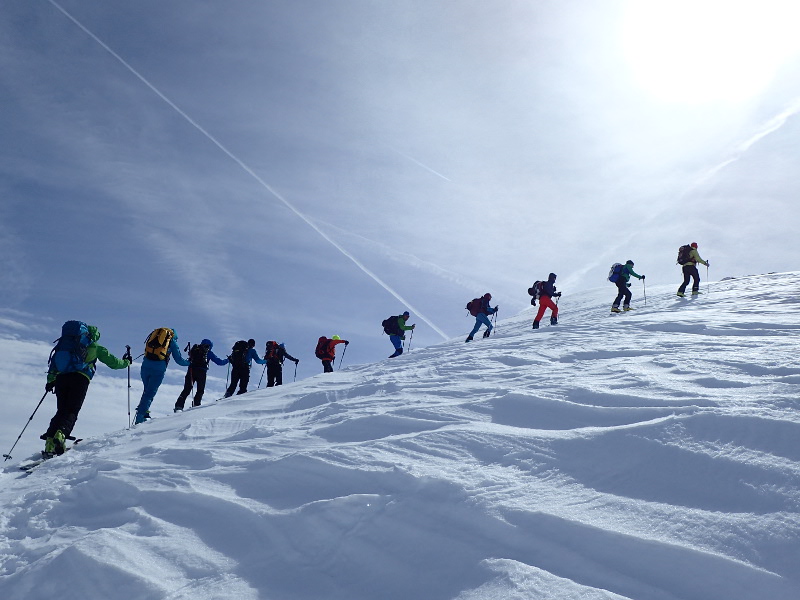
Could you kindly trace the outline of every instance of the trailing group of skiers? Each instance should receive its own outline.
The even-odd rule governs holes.
[[[282,365],[288,359],[297,365],[300,361],[288,354],[283,343],[267,341],[263,358],[255,351],[255,339],[237,341],[226,358],[220,358],[212,351],[213,342],[206,338],[197,344],[185,346],[189,358],[183,358],[175,329],[163,327],[154,330],[147,338],[140,372],[144,389],[135,413],[134,425],[150,419],[150,407],[163,380],[170,358],[187,369],[184,387],[174,405],[174,412],[182,411],[189,395],[194,391],[192,406],[200,406],[204,392],[210,361],[220,366],[230,365],[230,380],[224,398],[232,396],[238,386],[238,394],[247,393],[252,361],[265,366],[268,388],[282,384]],[[62,333],[50,355],[45,393],[54,392],[57,397],[57,410],[41,439],[45,440],[44,458],[64,453],[71,434],[95,371],[97,360],[113,369],[125,369],[133,363],[129,345],[122,358],[117,358],[98,342],[100,335],[98,328],[79,321],[67,321],[62,328]],[[555,288],[556,274],[551,272],[546,281],[536,281],[529,290],[532,305],[540,304],[531,327],[536,330],[547,309],[551,310],[550,325],[558,325],[558,300],[562,295]],[[608,279],[617,286],[618,292],[610,311],[617,313],[631,310],[630,278],[646,279],[633,270],[634,261],[612,264]],[[677,261],[682,267],[684,279],[676,295],[684,298],[687,285],[692,279],[692,295],[699,294],[699,275],[696,264],[710,264],[699,256],[697,242],[680,247]],[[488,293],[467,303],[466,308],[475,319],[475,324],[465,341],[470,342],[482,326],[486,326],[483,337],[489,337],[494,327],[489,317],[496,316],[499,307],[490,305],[492,295]],[[390,359],[402,354],[406,331],[411,331],[412,338],[415,325],[408,325],[409,311],[383,320],[382,325],[395,350]],[[332,372],[337,344],[345,344],[345,349],[350,342],[335,335],[319,337],[314,354],[321,362],[325,373]]]

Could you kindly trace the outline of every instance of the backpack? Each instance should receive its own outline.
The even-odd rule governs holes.
[[[156,328],[147,338],[145,344],[145,349],[144,353],[146,358],[152,360],[168,360],[169,348],[171,342],[174,334],[173,330],[168,328]]]
[[[536,301],[541,295],[544,285],[544,281],[538,280],[534,282],[532,287],[528,289],[529,296],[532,296],[531,305],[536,305]]]
[[[615,263],[611,266],[608,277],[608,281],[616,283],[620,278],[622,270],[624,266],[620,263]]]
[[[237,367],[249,367],[249,362],[247,359],[249,348],[247,341],[243,340],[239,340],[233,345],[231,354],[229,358],[231,365]]]
[[[94,372],[94,364],[86,362],[87,350],[92,341],[86,323],[79,321],[68,321],[63,324],[61,337],[55,340],[56,345],[51,352],[48,363],[49,371],[59,373],[81,372],[91,376]]]
[[[382,321],[382,325],[385,333],[388,335],[402,335],[403,333],[399,325],[398,319],[402,317],[399,315],[397,316],[392,316]]]
[[[468,310],[471,316],[476,317],[481,312],[482,298],[475,298],[468,303],[465,308]]]
[[[328,358],[328,354],[327,350],[328,344],[328,338],[324,336],[321,336],[318,341],[317,345],[315,349],[315,356],[320,359],[324,359]]]
[[[682,265],[689,262],[692,249],[691,245],[684,245],[679,248],[677,258],[677,264]]]
[[[208,368],[209,357],[208,359],[209,346],[202,344],[194,344],[189,351],[189,359],[191,367],[198,367],[204,369]]]
[[[270,360],[279,360],[279,353],[280,345],[275,341],[267,341],[265,349],[265,359]]]

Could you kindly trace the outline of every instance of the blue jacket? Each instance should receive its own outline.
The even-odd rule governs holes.
[[[148,372],[157,372],[155,371],[165,372],[168,365],[170,355],[174,358],[176,363],[181,366],[189,366],[189,361],[183,358],[179,347],[177,343],[177,337],[173,337],[169,346],[166,360],[152,360],[144,358],[141,365],[141,370]]]
[[[542,288],[541,296],[553,297],[556,293],[555,281],[547,280],[549,281],[544,282]]]
[[[258,364],[264,365],[267,362],[266,359],[260,359],[260,358],[255,348],[250,348],[246,356],[246,360],[248,367],[253,360]]]

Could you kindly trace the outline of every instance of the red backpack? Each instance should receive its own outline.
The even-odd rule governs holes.
[[[270,360],[270,359],[274,360],[278,358],[278,352],[279,346],[276,341],[269,341],[266,343],[265,354],[265,359]]]
[[[476,317],[481,311],[482,298],[475,298],[469,302],[466,306],[466,308],[469,312],[471,316]]]
[[[329,358],[328,353],[328,345],[329,339],[325,336],[321,336],[318,341],[315,351],[315,356],[320,359]]]

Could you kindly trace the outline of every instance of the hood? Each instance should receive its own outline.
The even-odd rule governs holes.
[[[209,348],[213,348],[213,343],[211,340],[207,339],[203,339],[201,342],[201,345],[205,345],[209,347]]]
[[[98,341],[100,338],[100,333],[97,327],[92,325],[88,325],[87,328],[88,329],[90,338],[93,343]]]

